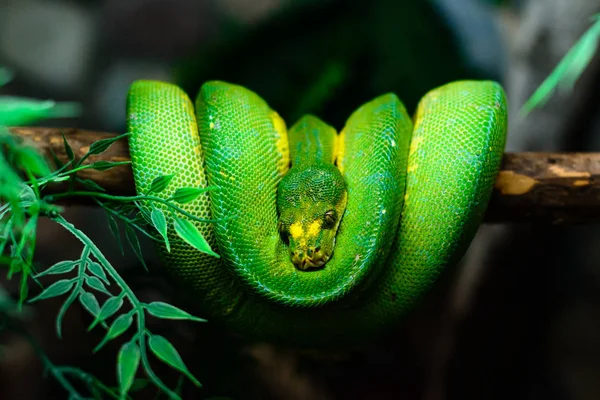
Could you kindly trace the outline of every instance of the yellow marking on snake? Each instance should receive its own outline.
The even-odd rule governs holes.
[[[278,162],[277,167],[279,172],[283,175],[288,171],[290,161],[289,150],[289,145],[288,141],[287,128],[285,122],[278,113],[273,111],[270,116],[274,128],[276,133],[275,138],[277,151],[281,158]]]
[[[315,220],[309,225],[308,232],[308,237],[314,237],[318,235],[321,229],[321,225],[322,225],[320,220]]]
[[[423,140],[421,137],[417,137],[412,139],[409,150],[409,157],[413,155],[417,150],[419,146]]]
[[[344,173],[344,167],[345,145],[345,129],[342,130],[336,139],[336,144],[334,148],[335,150],[334,152],[337,163],[336,165],[342,174]]]
[[[298,239],[304,235],[304,230],[301,224],[302,223],[297,222],[290,225],[290,235],[291,235],[293,239],[297,240]]]

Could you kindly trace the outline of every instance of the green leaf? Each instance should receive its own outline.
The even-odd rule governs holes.
[[[61,307],[57,315],[55,323],[56,332],[58,337],[62,339],[62,323],[64,316],[69,308],[77,297],[77,293],[75,289],[67,298]]]
[[[90,179],[86,179],[78,178],[77,176],[76,181],[82,185],[92,190],[96,191],[105,192],[105,189],[99,185],[94,181]]]
[[[546,79],[542,83],[525,103],[521,108],[520,113],[522,118],[535,108],[544,105],[552,95],[553,91],[557,88],[564,90],[570,90],[581,75],[595,54],[600,38],[600,19],[598,14],[591,19],[596,21],[580,38],[570,49]]]
[[[174,176],[173,174],[169,175],[165,175],[154,178],[150,186],[148,193],[160,193],[166,189],[170,183]]]
[[[66,181],[72,178],[69,176],[62,176],[60,177],[55,177],[49,178],[48,183],[50,182],[55,183]]]
[[[67,154],[69,160],[73,160],[74,158],[74,153],[71,147],[67,141],[65,136],[64,133],[61,133],[62,135],[64,145],[66,154]]]
[[[174,225],[175,230],[181,239],[193,247],[202,252],[219,258],[220,256],[211,249],[209,245],[205,239],[193,223],[187,220],[179,218],[175,218]]]
[[[79,300],[82,305],[92,316],[97,317],[100,311],[100,307],[98,302],[96,298],[92,293],[88,292],[84,292],[79,295]]]
[[[148,379],[138,378],[139,379],[135,379],[129,390],[130,393],[139,391],[147,387],[150,382]]]
[[[126,236],[129,243],[133,251],[146,270],[149,271],[143,257],[139,241],[137,236],[134,230],[130,225],[126,225]]]
[[[45,176],[51,173],[50,169],[44,158],[33,148],[29,147],[21,147],[18,151],[19,163],[33,174],[37,176]]]
[[[99,278],[107,284],[109,284],[109,282],[107,278],[104,270],[101,265],[96,262],[92,261],[91,261],[87,264],[87,268],[91,273]]]
[[[113,168],[117,166],[130,164],[130,162],[128,161],[116,162],[106,161],[100,160],[102,161],[97,161],[93,163],[88,167],[99,171],[104,171]]]
[[[26,125],[40,120],[54,118],[74,117],[80,114],[81,107],[78,103],[60,102],[58,103],[52,100],[41,100],[10,96],[0,96],[0,124],[8,126],[15,125]]]
[[[91,288],[106,294],[110,296],[112,296],[112,294],[107,290],[105,286],[100,280],[100,279],[95,276],[86,276],[86,284]]]
[[[111,233],[117,242],[118,245],[122,255],[124,255],[124,249],[121,240],[121,238],[117,222],[114,216],[107,210],[106,213]]]
[[[117,359],[117,376],[119,384],[120,394],[121,398],[125,398],[132,384],[139,366],[140,358],[140,351],[138,346],[133,340],[124,344],[119,351]]]
[[[29,299],[29,303],[31,303],[39,300],[46,299],[54,297],[59,296],[68,292],[72,288],[75,283],[73,279],[64,279],[56,282],[49,286],[45,289],[37,296],[30,300]]]
[[[167,364],[185,374],[196,386],[200,387],[202,386],[198,380],[190,373],[174,346],[165,338],[159,335],[150,335],[148,342],[150,348],[157,358],[158,358]]]
[[[96,155],[101,153],[105,151],[115,142],[119,140],[124,137],[129,135],[129,133],[125,133],[127,134],[120,135],[112,138],[108,138],[97,141],[92,144],[88,152],[91,155]]]
[[[55,264],[38,274],[33,277],[38,278],[46,275],[59,274],[67,273],[71,271],[78,265],[79,261],[62,261]]]
[[[52,148],[49,148],[50,153],[52,157],[53,161],[59,169],[63,167],[65,164],[58,158],[56,154]]]
[[[189,203],[197,199],[200,195],[209,189],[203,188],[194,188],[188,187],[186,188],[179,188],[176,190],[171,198],[174,201],[178,203],[183,204]]]
[[[151,219],[154,226],[163,238],[167,251],[170,252],[170,245],[167,234],[167,226],[166,219],[161,209],[153,208],[151,215]]]
[[[157,301],[144,305],[149,314],[159,318],[167,319],[180,320],[190,320],[200,322],[206,322],[206,320],[201,318],[196,317],[170,304],[162,302]]]
[[[88,329],[88,331],[94,328],[98,323],[103,321],[115,314],[123,305],[123,299],[120,297],[110,297],[104,304],[100,310],[96,318],[92,323]]]
[[[93,351],[96,352],[102,348],[107,342],[119,336],[125,332],[131,325],[133,321],[132,313],[128,313],[119,316],[115,320],[111,325],[107,333],[102,341],[95,347]]]

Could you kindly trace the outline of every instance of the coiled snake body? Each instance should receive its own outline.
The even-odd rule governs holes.
[[[504,92],[497,83],[486,81],[458,81],[434,89],[422,99],[412,120],[395,94],[385,94],[361,106],[350,117],[340,133],[314,116],[305,116],[287,131],[284,121],[258,95],[243,87],[218,81],[204,83],[194,107],[185,93],[175,85],[152,81],[136,81],[130,88],[127,113],[131,155],[137,191],[145,194],[156,176],[175,174],[170,186],[158,195],[168,199],[178,187],[216,187],[181,207],[193,215],[216,221],[212,223],[193,222],[220,258],[199,252],[169,233],[173,240],[170,253],[162,249],[162,258],[169,271],[190,285],[203,312],[253,339],[310,345],[352,343],[374,337],[399,320],[401,316],[416,306],[444,268],[454,265],[464,253],[483,217],[504,149],[507,118]]]

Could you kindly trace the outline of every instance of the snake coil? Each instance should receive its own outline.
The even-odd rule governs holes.
[[[221,258],[201,253],[178,239],[170,228],[171,251],[160,248],[165,267],[192,290],[202,311],[251,338],[297,344],[339,344],[362,341],[383,331],[416,306],[443,269],[458,263],[482,220],[504,149],[507,122],[505,93],[499,84],[489,81],[458,81],[436,88],[422,98],[412,120],[396,95],[387,93],[363,105],[353,113],[340,133],[314,117],[306,117],[288,131],[284,122],[258,95],[243,87],[216,80],[203,84],[194,107],[186,94],[175,85],[153,81],[135,81],[130,88],[127,105],[127,122],[130,133],[130,150],[137,192],[146,193],[156,176],[174,174],[170,186],[158,195],[168,199],[178,187],[217,187],[182,207],[194,216],[218,221],[209,224],[192,221]],[[337,166],[347,186],[347,204],[336,235],[333,256],[322,268],[306,271],[296,269],[290,258],[289,244],[282,240],[277,204],[277,189],[299,149],[309,153],[313,144]],[[292,233],[300,239],[321,233],[322,223],[313,226],[298,224]],[[313,135],[311,131],[332,132],[330,142],[325,134]]]

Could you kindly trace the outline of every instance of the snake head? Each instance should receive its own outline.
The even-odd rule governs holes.
[[[282,238],[288,244],[291,260],[297,269],[304,270],[321,268],[331,259],[335,245],[335,239],[346,205],[347,196],[345,183],[341,174],[334,165],[312,165],[304,168],[292,168],[279,184],[278,191],[279,231]]]

